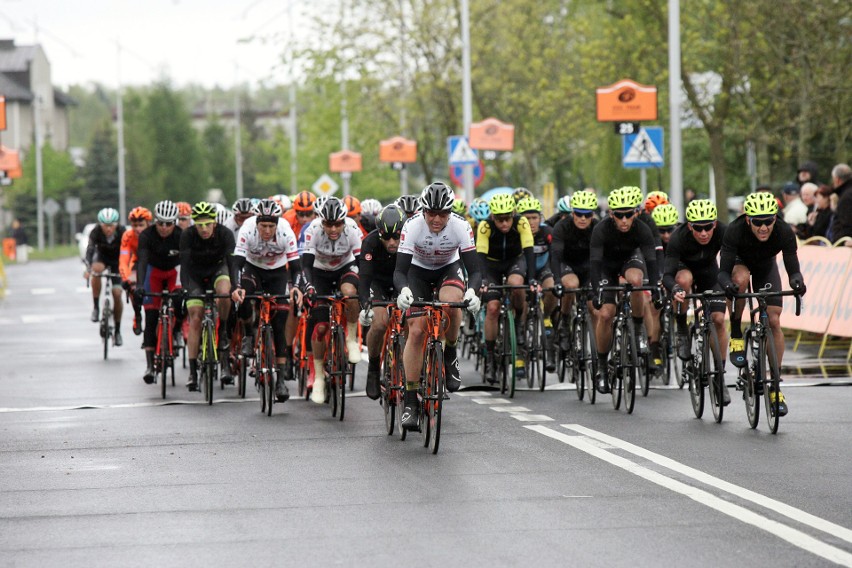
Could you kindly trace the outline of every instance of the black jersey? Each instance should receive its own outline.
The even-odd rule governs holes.
[[[235,248],[235,241],[234,232],[220,224],[216,224],[211,238],[204,239],[200,237],[196,226],[192,226],[183,231],[180,237],[180,263],[182,271],[190,271],[196,274],[210,274],[216,271],[224,261],[230,266],[230,258]]]
[[[665,251],[665,262],[663,278],[663,282],[668,291],[674,287],[676,273],[684,264],[692,273],[709,265],[717,267],[716,257],[721,248],[727,225],[718,221],[713,234],[707,245],[702,245],[697,242],[688,225],[684,224],[680,226],[672,233],[667,247]]]
[[[731,282],[731,274],[735,263],[744,264],[751,272],[757,267],[762,267],[775,262],[775,258],[780,251],[783,255],[783,259],[787,273],[791,275],[800,273],[800,267],[797,255],[797,244],[796,237],[791,227],[780,219],[776,220],[773,230],[766,242],[759,241],[754,235],[745,215],[741,215],[731,223],[726,230],[722,243],[720,261],[719,283],[724,287]]]
[[[144,282],[148,265],[166,271],[176,268],[180,262],[180,242],[182,231],[180,227],[176,226],[171,234],[164,238],[159,235],[156,226],[152,225],[144,230],[139,236],[137,252],[137,282]]]
[[[99,260],[108,266],[117,267],[119,262],[120,248],[123,234],[126,229],[123,225],[117,225],[116,229],[111,238],[107,238],[102,229],[100,223],[94,227],[89,236],[89,240],[86,252],[86,262],[91,266],[96,252]]]
[[[560,264],[574,267],[586,265],[589,261],[592,232],[599,222],[594,218],[586,229],[579,229],[574,222],[573,217],[569,216],[555,225],[553,232],[553,241],[551,247],[551,270],[557,275],[561,273]]]
[[[378,230],[373,230],[362,240],[361,251],[358,257],[359,273],[359,299],[363,304],[370,299],[370,286],[374,280],[389,288],[393,286],[393,275],[396,264],[397,253],[390,254],[381,242]]]
[[[649,282],[656,283],[659,279],[659,269],[656,256],[654,239],[650,226],[635,219],[630,229],[627,233],[619,231],[612,217],[607,217],[596,225],[592,233],[590,248],[590,269],[591,281],[596,285],[600,280],[602,263],[624,264],[632,257],[638,248],[642,254],[647,267]]]

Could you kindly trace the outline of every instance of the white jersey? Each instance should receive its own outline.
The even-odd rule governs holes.
[[[226,228],[230,229],[234,234],[236,239],[238,237],[241,227],[238,227],[234,216],[227,218],[223,224]]]
[[[447,225],[439,233],[432,233],[421,211],[406,221],[402,229],[399,253],[412,254],[412,263],[417,266],[431,270],[442,268],[454,262],[460,258],[460,253],[475,250],[475,242],[471,226],[466,220],[456,214],[450,214]]]
[[[257,217],[251,217],[242,224],[237,237],[234,255],[245,257],[247,262],[260,268],[270,270],[286,266],[290,260],[298,260],[298,250],[295,236],[288,222],[282,218],[278,219],[277,228],[271,239],[267,241],[261,239],[257,226]]]
[[[351,262],[360,254],[362,235],[361,230],[353,219],[347,217],[342,232],[337,240],[331,240],[324,232],[321,219],[317,218],[313,220],[306,230],[302,254],[312,254],[315,258],[313,268],[329,271],[334,271]]]

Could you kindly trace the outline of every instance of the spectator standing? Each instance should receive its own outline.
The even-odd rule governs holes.
[[[812,161],[806,161],[798,168],[796,182],[800,187],[809,182],[817,185],[817,165]]]
[[[819,236],[827,237],[829,228],[833,214],[831,207],[830,198],[833,190],[824,184],[817,191],[815,199],[815,208],[808,216],[808,222],[807,237]]]
[[[831,227],[831,235],[829,238],[834,242],[844,237],[852,237],[852,169],[848,164],[842,163],[836,165],[832,170],[832,184],[834,189],[834,193],[838,195],[838,202]],[[852,242],[848,242],[846,246],[852,246]]]
[[[15,253],[17,262],[22,263],[26,263],[28,260],[28,251],[27,249],[28,241],[26,233],[19,219],[14,219],[12,223],[10,236],[15,240],[16,248]]]
[[[789,224],[798,236],[800,227],[807,224],[808,209],[800,195],[800,189],[797,183],[792,182],[785,184],[782,193],[784,203],[783,214],[784,221]]]

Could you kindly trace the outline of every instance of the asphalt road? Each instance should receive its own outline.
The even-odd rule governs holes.
[[[256,400],[239,400],[233,387],[217,392],[217,404],[207,406],[181,386],[169,392],[168,406],[163,404],[157,387],[143,384],[144,357],[125,313],[124,344],[103,361],[97,327],[87,320],[92,304],[76,260],[7,267],[9,287],[0,315],[0,566],[267,566],[271,565],[438,566],[852,566],[852,451],[850,447],[852,388],[817,385],[790,376],[785,390],[791,410],[774,436],[763,425],[751,431],[738,392],[721,425],[693,417],[687,391],[658,388],[637,402],[634,414],[614,411],[607,396],[594,405],[578,401],[573,390],[519,391],[512,401],[494,392],[466,389],[446,402],[440,453],[430,455],[415,432],[405,441],[385,435],[381,406],[362,395],[366,365],[359,364],[355,391],[347,399],[345,421],[333,419],[328,407],[300,400],[275,405],[272,418],[261,414]],[[462,365],[465,387],[476,387],[480,380],[467,361]],[[186,371],[178,369],[178,385],[185,381]]]

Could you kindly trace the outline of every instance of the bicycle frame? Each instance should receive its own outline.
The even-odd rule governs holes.
[[[328,369],[332,411],[332,417],[337,416],[339,411],[339,420],[343,421],[345,406],[345,393],[348,373],[354,373],[354,366],[348,362],[345,337],[345,317],[346,301],[358,298],[354,296],[344,296],[338,291],[331,295],[314,296],[311,301],[315,303],[326,303],[329,307],[329,329],[326,336],[326,348],[324,357],[325,367]],[[323,380],[320,376],[314,380]]]
[[[514,398],[516,382],[516,369],[515,362],[517,358],[517,343],[514,314],[514,309],[511,303],[511,294],[505,292],[518,289],[528,290],[528,285],[514,285],[502,284],[500,285],[488,285],[487,290],[495,290],[502,291],[502,296],[500,302],[500,310],[498,316],[498,332],[495,347],[495,362],[498,366],[501,395],[508,392],[510,398]],[[508,345],[508,354],[506,342]]]
[[[257,328],[255,335],[254,352],[255,378],[257,387],[260,391],[261,405],[261,412],[271,417],[273,404],[275,397],[275,374],[276,357],[274,341],[274,333],[271,322],[272,317],[272,311],[277,309],[278,301],[282,299],[289,300],[289,294],[277,295],[263,293],[259,294],[246,295],[244,300],[256,300],[259,306]]]
[[[201,299],[203,303],[203,312],[199,345],[198,358],[201,384],[208,406],[213,404],[213,385],[217,376],[219,363],[218,359],[219,327],[218,312],[215,299],[231,298],[226,294],[217,294],[212,291],[208,291],[203,294],[186,296],[187,299]]]
[[[107,361],[109,346],[111,340],[114,346],[114,328],[112,303],[113,299],[112,291],[114,280],[119,276],[111,273],[108,266],[103,272],[90,274],[90,280],[93,278],[98,278],[102,279],[101,288],[101,294],[103,298],[101,302],[101,316],[99,326],[99,332],[103,342],[103,358]],[[91,281],[86,281],[88,285]]]
[[[405,382],[402,361],[404,338],[404,312],[398,308],[395,302],[381,301],[369,302],[365,309],[369,310],[371,306],[380,307],[386,307],[388,311],[388,323],[384,334],[380,359],[381,379],[380,384],[381,394],[380,399],[384,410],[386,430],[388,435],[392,435],[394,430],[395,412],[396,407],[402,400]]]
[[[714,416],[717,423],[721,422],[724,410],[723,402],[724,376],[724,369],[721,364],[721,357],[719,339],[716,335],[715,326],[711,318],[710,304],[713,298],[723,297],[725,293],[710,291],[685,295],[686,300],[692,300],[695,306],[695,320],[691,332],[694,338],[691,348],[691,358],[683,367],[684,378],[682,382],[688,382],[693,410],[697,418],[702,418],[704,406],[704,386],[709,387]]]

